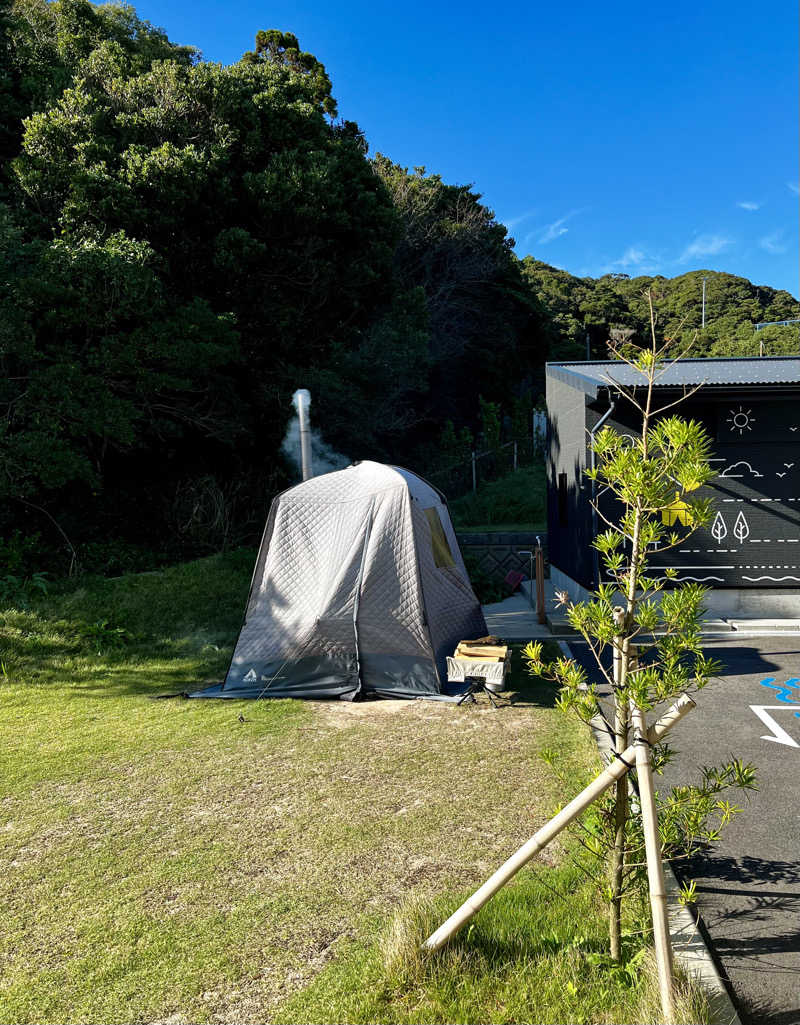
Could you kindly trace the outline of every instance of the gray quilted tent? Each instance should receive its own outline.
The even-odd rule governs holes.
[[[285,697],[336,697],[351,701],[358,693],[397,697],[411,697],[440,692],[445,676],[445,659],[460,639],[482,636],[487,632],[481,608],[471,588],[444,499],[431,485],[405,469],[363,461],[346,469],[313,478],[279,495],[272,504],[256,564],[244,622],[224,684],[192,696],[232,698]]]

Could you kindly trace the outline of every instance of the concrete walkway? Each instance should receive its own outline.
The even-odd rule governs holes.
[[[525,580],[520,591],[501,602],[484,605],[483,610],[489,632],[508,641],[517,642],[552,637],[552,632],[547,625],[538,623],[535,604],[535,586],[533,602],[529,596],[530,581]],[[546,581],[545,609],[548,607],[548,582]]]
[[[527,579],[522,582],[519,592],[501,602],[484,605],[483,610],[489,632],[513,642],[553,637],[579,638],[566,619],[563,612],[557,610],[554,600],[554,589],[549,579],[545,583],[545,611],[549,620],[549,625],[538,623],[536,612],[535,585]],[[800,619],[726,619],[710,613],[702,622],[701,631],[704,637],[740,635],[740,636],[776,635],[800,632]]]

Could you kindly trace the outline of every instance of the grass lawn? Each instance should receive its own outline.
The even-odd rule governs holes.
[[[589,735],[552,708],[552,691],[517,675],[517,703],[495,712],[486,704],[461,708],[429,702],[222,702],[149,699],[221,679],[240,623],[254,556],[249,550],[152,573],[88,582],[39,600],[33,609],[0,612],[0,727],[4,741],[0,753],[0,906],[0,1022],[158,1022],[493,1021],[651,1021],[652,983],[610,972],[602,960],[602,912],[559,847],[487,907],[443,956],[423,963],[414,954],[418,938],[550,816],[560,797],[539,751],[552,746],[567,750],[576,779],[595,772],[597,761]]]

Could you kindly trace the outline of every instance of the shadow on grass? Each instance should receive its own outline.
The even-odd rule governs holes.
[[[573,952],[582,958],[591,957],[599,961],[608,959],[607,940],[602,936],[592,937],[580,936],[576,941],[552,934],[544,934],[536,927],[541,924],[535,920],[529,921],[527,929],[524,919],[517,924],[517,930],[511,935],[498,935],[491,925],[487,927],[475,926],[470,935],[465,929],[450,942],[449,956],[456,958],[460,955],[477,958],[482,962],[483,970],[492,973],[507,970],[510,961],[526,963],[567,952]]]
[[[26,688],[64,688],[81,696],[103,697],[150,695],[166,692],[194,691],[223,679],[234,640],[223,646],[209,643],[202,637],[176,639],[161,637],[126,639],[116,636],[110,630],[108,636],[92,634],[93,625],[81,620],[47,619],[41,615],[29,618],[20,613],[5,616],[3,635],[3,659],[5,678]]]
[[[510,704],[520,707],[552,708],[556,705],[559,687],[553,682],[533,675],[528,672],[522,654],[524,645],[514,643],[511,647],[511,667],[508,674],[505,698]],[[545,662],[560,655],[559,648],[546,641]]]
[[[215,683],[219,683],[224,675],[224,667],[218,673],[196,672],[191,667],[154,665],[132,666],[128,664],[114,667],[108,666],[81,672],[81,676],[68,684],[70,692],[78,696],[97,698],[111,698],[140,696],[177,695],[196,691]]]
[[[509,703],[517,707],[555,708],[558,695],[558,686],[551,682],[531,677],[527,679],[522,678],[514,681],[514,688],[508,696]]]
[[[578,870],[566,862],[557,867],[523,872],[513,886],[502,890],[471,923],[434,954],[423,951],[422,943],[458,905],[461,899],[412,897],[398,908],[392,920],[367,949],[361,947],[333,960],[305,987],[280,1006],[272,1019],[281,1025],[303,1022],[494,1022],[653,1021],[651,974],[641,966],[647,953],[641,937],[626,937],[625,958],[633,968],[613,966],[608,955],[605,913]],[[703,1011],[676,1017],[678,1021],[709,1021]]]

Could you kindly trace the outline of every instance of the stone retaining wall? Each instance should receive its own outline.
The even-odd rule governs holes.
[[[482,571],[495,578],[503,579],[510,570],[521,572],[528,578],[531,571],[530,556],[518,554],[523,551],[535,551],[537,536],[541,539],[545,552],[545,568],[546,576],[548,571],[547,554],[547,537],[545,532],[492,532],[474,532],[460,531],[456,534],[464,557],[472,556]]]

